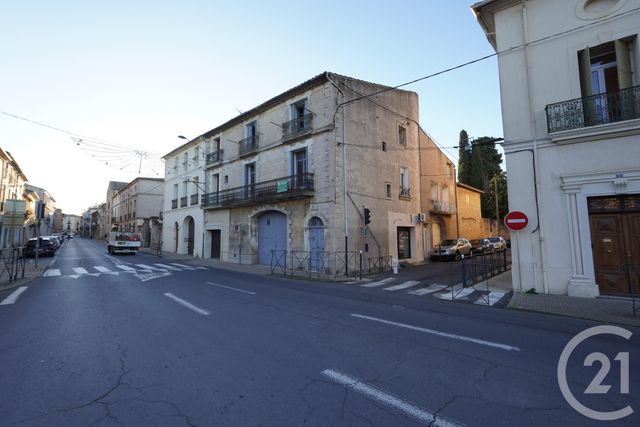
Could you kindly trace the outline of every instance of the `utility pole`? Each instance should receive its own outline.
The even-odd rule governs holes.
[[[496,226],[497,236],[499,236],[499,227],[500,229],[499,220],[499,213],[498,192],[498,175],[495,175],[494,178],[495,199],[496,219]]]

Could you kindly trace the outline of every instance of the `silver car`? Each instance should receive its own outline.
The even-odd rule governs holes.
[[[494,251],[499,252],[505,251],[507,246],[506,241],[501,237],[488,237],[487,239],[490,241],[493,246],[494,250]]]
[[[446,239],[441,242],[434,249],[431,255],[431,260],[451,259],[458,261],[464,256],[472,256],[472,245],[467,239],[463,238],[457,239]]]

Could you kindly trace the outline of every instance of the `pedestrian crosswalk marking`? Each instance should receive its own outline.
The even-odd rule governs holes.
[[[88,272],[85,268],[81,267],[74,267],[73,270],[75,273],[79,275],[88,274]]]
[[[43,277],[54,277],[62,275],[60,269],[48,269],[44,272]]]
[[[489,293],[489,294],[479,298],[478,300],[473,303],[475,304],[482,305],[486,305],[492,306],[505,296],[507,294],[504,292],[493,291]],[[487,305],[487,300],[488,300],[488,304]]]
[[[174,266],[165,264],[158,263],[154,263],[154,265],[161,267],[165,269],[172,270],[182,270]]]
[[[194,270],[195,268],[195,267],[187,265],[176,263],[171,263],[172,265],[183,269]]]
[[[383,289],[386,291],[394,291],[404,289],[415,286],[416,285],[420,283],[420,282],[412,280],[410,280],[403,283],[386,288]]]
[[[94,270],[95,269],[101,273],[105,274],[118,275],[120,273],[111,271],[109,268],[102,266],[94,266]]]
[[[437,292],[447,287],[444,285],[436,284],[432,284],[429,286],[424,288],[411,291],[408,292],[409,294],[421,296],[426,295]]]
[[[126,265],[120,264],[115,266],[125,271],[132,272],[136,272],[137,270],[131,267],[130,267]]]
[[[144,264],[134,264],[138,267],[142,268],[142,269],[151,271],[153,270],[166,271],[166,269],[158,267],[156,267]]]
[[[366,284],[361,285],[362,287],[366,287],[369,288],[381,286],[389,283],[395,280],[394,278],[386,278],[379,281],[373,282]]]
[[[460,299],[469,295],[475,291],[475,289],[471,288],[465,288],[459,291],[455,290],[454,290],[452,296],[452,292],[446,292],[439,296],[440,299],[449,300],[456,299]]]

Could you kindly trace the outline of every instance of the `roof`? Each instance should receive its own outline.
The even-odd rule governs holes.
[[[483,191],[472,186],[457,182],[457,186],[471,191],[476,192],[480,194],[484,194],[484,191]]]
[[[250,118],[275,106],[293,97],[334,79],[346,79],[371,85],[380,87],[382,89],[391,89],[406,92],[412,92],[399,89],[394,89],[392,87],[366,81],[326,71],[298,85],[233,118],[226,122],[183,144],[167,153],[162,157],[168,157],[184,148],[200,138],[209,138],[227,129],[242,123]]]
[[[11,164],[22,177],[23,177],[24,181],[28,181],[27,177],[26,176],[21,169],[18,164],[14,157],[13,157],[9,151],[5,151],[6,155],[10,158],[10,162]]]
[[[495,50],[497,46],[497,41],[494,15],[496,11],[513,5],[520,2],[517,0],[483,0],[472,5],[471,8],[480,26],[482,27],[489,42]]]
[[[111,190],[118,190],[127,185],[127,182],[113,181],[109,181],[109,183],[108,188]]]

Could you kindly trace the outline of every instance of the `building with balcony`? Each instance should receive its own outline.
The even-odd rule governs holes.
[[[55,205],[56,201],[49,193],[46,189],[34,186],[29,184],[25,184],[25,191],[30,191],[37,194],[37,200],[44,205],[44,217],[38,221],[36,223],[39,228],[39,236],[46,236],[52,234],[54,229],[53,219],[54,211],[56,210]],[[35,234],[34,234],[29,237],[35,237]]]
[[[108,187],[106,195],[105,205],[104,226],[104,232],[101,237],[106,240],[110,231],[114,225],[115,221],[115,217],[112,215],[113,211],[113,199],[117,192],[124,187],[128,183],[124,182],[114,181],[109,181]]]
[[[539,0],[486,0],[471,6],[498,56],[510,210],[523,211],[529,218],[528,227],[512,233],[513,285],[516,293],[534,289],[539,293],[566,294],[571,296],[594,297],[600,294],[629,294],[633,285],[638,293],[638,267],[640,263],[640,145],[640,52],[638,36],[640,29],[640,0],[573,0],[567,1]]]
[[[416,94],[325,72],[208,131],[165,155],[166,171],[164,249],[188,253],[185,243],[192,241],[187,221],[194,221],[193,255],[216,258],[229,262],[271,264],[272,251],[304,251],[316,253],[362,250],[365,258],[392,255],[410,263],[424,260],[423,224],[420,220],[421,202],[418,151],[418,98]],[[199,207],[202,217],[196,216],[191,196],[202,190]],[[370,209],[371,221],[364,232],[363,207]],[[195,165],[196,150],[203,150],[201,163]],[[362,94],[377,94],[360,100]],[[191,184],[197,177],[199,186]]]
[[[83,226],[83,217],[79,215],[69,214],[63,214],[63,232],[67,233],[80,234]]]
[[[26,237],[24,233],[25,220],[29,217],[26,213],[25,185],[27,178],[20,167],[17,162],[9,152],[0,148],[0,248],[4,248],[21,245]]]
[[[164,156],[165,162],[165,181],[163,215],[163,250],[183,254],[187,254],[202,258],[203,254],[204,222],[204,214],[201,208],[201,198],[205,191],[205,166],[217,164],[222,161],[223,155],[221,144],[212,147],[210,141],[206,142],[208,149],[204,147],[205,141],[201,136],[180,146]]]
[[[136,232],[141,234],[141,244],[146,247],[150,246],[152,241],[156,241],[158,237],[153,235],[155,224],[161,215],[163,207],[164,187],[164,180],[160,178],[152,178],[138,177],[128,183],[115,193],[112,199],[112,226],[123,232]],[[159,227],[157,232],[161,233]]]

